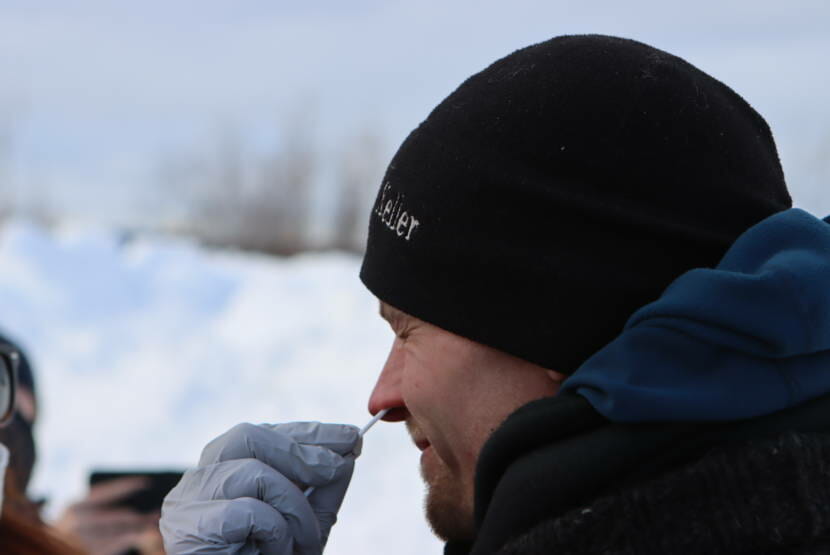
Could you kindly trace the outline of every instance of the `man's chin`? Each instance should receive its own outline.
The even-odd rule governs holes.
[[[472,541],[474,534],[474,523],[472,505],[471,495],[465,492],[460,479],[454,475],[439,457],[435,454],[433,449],[428,448],[422,456],[421,465],[421,473],[427,487],[425,505],[426,517],[435,535],[445,541]]]

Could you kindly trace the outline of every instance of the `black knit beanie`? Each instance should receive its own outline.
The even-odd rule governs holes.
[[[791,204],[771,132],[762,117],[728,87],[679,58],[636,41],[607,36],[562,36],[515,52],[468,79],[446,99],[405,140],[389,166],[373,209],[361,279],[381,301],[447,330],[563,373],[571,373],[594,352],[612,340],[637,308],[655,299],[670,282],[690,268],[715,266],[730,244],[747,228]]]

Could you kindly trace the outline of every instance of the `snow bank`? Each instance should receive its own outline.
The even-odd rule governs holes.
[[[369,418],[365,403],[393,336],[378,315],[376,302],[357,279],[359,260],[346,254],[315,254],[286,259],[206,250],[184,241],[156,237],[131,241],[103,231],[63,230],[53,235],[24,222],[12,221],[0,234],[0,327],[24,346],[36,367],[42,415],[38,431],[40,454],[33,490],[51,497],[50,516],[83,493],[88,472],[94,468],[177,468],[194,464],[204,443],[239,421],[272,422],[296,420],[342,421],[361,425]],[[338,524],[334,528],[327,553],[440,553],[440,548],[423,521],[417,450],[411,445],[402,426],[381,424],[369,434]]]

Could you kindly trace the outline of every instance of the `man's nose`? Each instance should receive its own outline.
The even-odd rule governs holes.
[[[400,340],[396,339],[393,343],[392,347],[370,397],[368,405],[369,412],[373,415],[384,409],[390,409],[382,420],[391,422],[404,420],[407,416],[407,410],[402,395],[402,387],[404,364],[404,358]]]

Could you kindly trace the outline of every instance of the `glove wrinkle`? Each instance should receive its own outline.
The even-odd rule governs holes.
[[[203,450],[198,467],[186,472],[179,484],[167,495],[162,508],[161,528],[168,555],[251,555],[261,553],[268,555],[321,555],[353,474],[355,453],[360,451],[361,441],[358,428],[346,425],[311,423],[290,423],[277,425],[240,424],[212,441]],[[303,492],[309,485],[317,488],[307,499]]]
[[[265,462],[285,474],[296,483],[308,486],[317,486],[331,481],[337,477],[337,468],[343,464],[343,455],[323,445],[301,444],[283,429],[284,425],[276,427],[265,427],[244,423],[236,426],[207,445],[200,460],[199,467],[233,459],[253,458]],[[358,432],[354,426],[343,426],[341,432],[354,440],[360,439]],[[345,440],[337,442],[340,449]],[[353,441],[349,444],[354,447]]]

